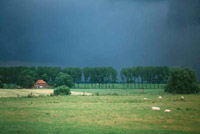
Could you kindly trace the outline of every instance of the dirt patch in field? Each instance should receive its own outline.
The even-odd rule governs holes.
[[[44,89],[46,90],[42,89],[36,89],[34,90],[30,90],[30,92],[41,94],[49,94],[53,93],[53,90],[51,89]]]
[[[50,90],[48,89],[46,90],[31,90],[32,93],[43,94],[52,94],[53,92],[53,91],[51,88]],[[87,95],[92,95],[92,93],[81,92],[77,92],[71,91],[71,95],[84,95],[89,96]]]
[[[92,95],[92,93],[82,92],[76,92],[72,91],[71,93],[73,93],[70,95],[86,95],[87,96]]]
[[[26,95],[32,94],[34,96],[41,96],[39,95],[46,96],[54,93],[52,92],[55,90],[51,89],[1,89],[0,92],[0,98],[3,97],[15,97],[28,96]],[[73,93],[70,95],[86,95],[84,96],[92,95],[92,93],[80,92],[76,92],[72,91],[71,93]]]

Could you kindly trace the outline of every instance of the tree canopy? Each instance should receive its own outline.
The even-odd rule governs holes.
[[[63,72],[59,73],[57,77],[56,78],[55,82],[55,86],[60,86],[65,85],[71,88],[72,87],[74,86],[73,78],[69,75],[65,73],[61,73]]]
[[[17,84],[24,88],[31,88],[36,80],[37,78],[37,73],[33,71],[28,69],[29,70],[25,70],[20,73],[18,79]]]
[[[197,93],[199,92],[199,88],[195,72],[192,70],[188,68],[183,68],[175,67],[170,69],[170,74],[168,79],[167,82],[165,89],[166,92],[182,94],[186,94]]]

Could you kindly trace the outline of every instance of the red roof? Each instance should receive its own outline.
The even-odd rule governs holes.
[[[44,84],[47,83],[43,80],[37,80],[36,83],[39,84]]]

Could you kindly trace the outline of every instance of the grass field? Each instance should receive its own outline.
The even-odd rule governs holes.
[[[163,90],[146,90],[142,93],[139,92],[142,90],[125,90],[113,89],[107,90],[97,89],[93,90],[89,89],[73,89],[73,91],[92,92],[94,96],[71,96],[35,97],[31,98],[25,97],[16,97],[0,98],[0,133],[7,134],[11,134],[15,133],[24,134],[28,133],[33,134],[60,134],[64,133],[75,134],[132,134],[200,134],[200,95],[184,95],[185,100],[181,100],[181,95],[164,94]],[[152,111],[151,106],[157,106],[162,109],[159,111]],[[169,113],[164,112],[165,108],[173,110]],[[163,99],[158,99],[159,94],[163,96]],[[96,92],[99,92],[99,96],[95,96]],[[2,95],[2,90],[0,90],[0,95]],[[143,99],[147,97],[147,101]]]
[[[128,84],[117,83],[111,84],[90,84],[92,83],[86,84],[82,83],[80,84],[75,84],[75,87],[73,88],[89,89],[164,89],[165,84],[132,84],[134,83]]]
[[[71,89],[71,91],[80,92],[84,92],[93,93],[94,95],[98,95],[97,94],[101,96],[103,95],[103,96],[107,95],[118,96],[124,96],[139,95],[145,94],[152,95],[165,95],[168,93],[163,93],[165,92],[161,89],[143,89],[145,90],[141,89]]]

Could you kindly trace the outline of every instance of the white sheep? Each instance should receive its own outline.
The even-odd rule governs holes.
[[[184,99],[184,96],[181,96],[181,99]]]
[[[163,112],[171,112],[171,110],[167,109]]]
[[[158,107],[152,107],[152,110],[160,110],[160,108]]]
[[[160,99],[162,99],[162,96],[157,97]]]
[[[147,100],[147,98],[144,98],[144,100]]]

